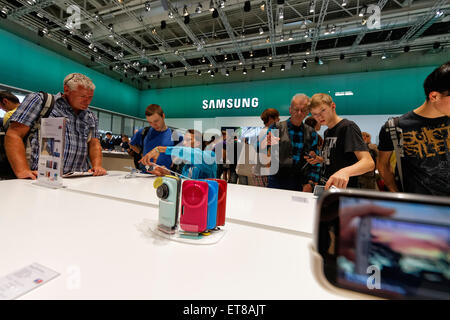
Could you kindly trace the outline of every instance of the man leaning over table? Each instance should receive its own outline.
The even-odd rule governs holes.
[[[63,82],[63,93],[54,94],[55,103],[49,117],[66,117],[66,123],[63,174],[74,171],[90,171],[95,176],[105,175],[106,171],[102,166],[102,151],[98,131],[98,119],[88,108],[94,94],[95,86],[87,76],[79,73],[73,73],[66,76]],[[30,142],[31,148],[30,161],[26,157],[26,148],[24,142],[35,122],[40,120],[40,112],[43,106],[43,97],[41,93],[37,92],[28,95],[10,118],[10,125],[5,138],[5,149],[12,168],[17,178],[24,179],[36,179],[39,155],[39,135],[35,134]]]

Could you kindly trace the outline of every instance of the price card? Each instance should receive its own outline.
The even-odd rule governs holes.
[[[59,273],[37,263],[34,263],[26,267],[8,275],[0,278],[0,300],[11,300],[21,296],[34,289],[41,286],[59,275]]]

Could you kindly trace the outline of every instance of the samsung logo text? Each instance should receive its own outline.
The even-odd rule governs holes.
[[[239,98],[235,99],[227,99],[207,100],[203,100],[202,107],[204,110],[211,109],[229,109],[236,108],[234,109],[243,108],[257,108],[258,106],[258,98]]]

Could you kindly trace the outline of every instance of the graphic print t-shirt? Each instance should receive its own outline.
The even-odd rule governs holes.
[[[343,119],[331,129],[327,129],[324,134],[324,142],[322,152],[324,159],[321,176],[321,184],[325,184],[329,177],[341,169],[355,164],[358,160],[354,152],[357,151],[369,151],[367,146],[364,142],[359,127],[352,121],[345,119]],[[356,176],[354,177],[350,177],[347,187],[356,188],[358,187],[358,181]]]
[[[446,196],[450,196],[450,161],[449,163],[450,128],[449,117],[446,116],[432,119],[423,117],[418,115],[412,111],[410,111],[399,118],[399,126],[402,130],[404,156],[402,160],[404,192]],[[383,125],[379,135],[379,151],[393,151],[394,149],[390,135]]]

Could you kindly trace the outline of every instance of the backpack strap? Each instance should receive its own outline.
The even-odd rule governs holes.
[[[404,190],[403,177],[401,158],[404,156],[403,149],[403,141],[402,130],[399,126],[399,117],[390,117],[385,125],[386,130],[390,135],[393,145],[396,158],[396,163],[398,170],[402,190]]]

